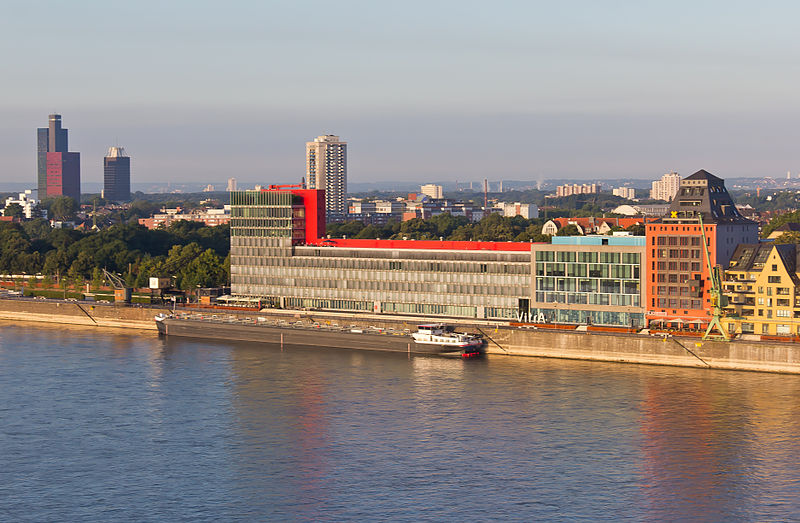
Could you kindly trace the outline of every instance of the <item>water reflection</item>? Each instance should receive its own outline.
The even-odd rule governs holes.
[[[650,513],[659,519],[675,520],[691,513],[717,519],[745,519],[754,513],[764,517],[779,517],[787,514],[786,508],[798,506],[796,458],[786,451],[786,441],[796,433],[799,418],[795,401],[800,383],[798,377],[684,370],[670,376],[645,378],[642,425],[643,443],[643,492],[648,502]]]
[[[799,512],[800,477],[796,465],[800,442],[800,377],[673,368],[501,357],[472,361],[355,351],[166,339],[110,331],[6,326],[0,332],[0,465],[5,481],[0,484],[0,511],[10,520],[91,519],[200,520],[363,520],[376,518],[406,520],[585,520],[630,518],[636,520],[789,520]],[[113,505],[112,517],[96,508]]]

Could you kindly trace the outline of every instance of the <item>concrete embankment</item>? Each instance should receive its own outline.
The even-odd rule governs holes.
[[[738,370],[800,374],[800,344],[750,341],[718,342],[688,338],[538,330],[512,327],[491,322],[462,322],[451,320],[446,323],[457,325],[457,330],[479,332],[488,341],[486,349],[489,354],[556,358]],[[83,302],[55,302],[0,299],[0,319],[7,320],[61,323],[99,327],[116,327],[155,330],[154,315],[169,309],[146,308],[109,305],[93,305]],[[252,312],[208,311],[214,314],[232,314],[245,317],[261,315],[290,321],[329,323],[356,328],[374,327],[415,330],[421,318],[360,314],[343,314],[275,310],[262,313]]]
[[[82,325],[93,327],[108,327],[156,330],[153,318],[158,312],[166,312],[167,308],[159,309],[132,306],[96,305],[85,302],[64,302],[11,299],[0,299],[0,319],[4,320]]]

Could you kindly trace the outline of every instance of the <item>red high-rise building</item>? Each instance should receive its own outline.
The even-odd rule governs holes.
[[[72,198],[80,203],[80,152],[68,152],[68,130],[61,127],[61,114],[50,114],[48,128],[37,128],[37,153],[38,195],[39,199],[64,195]]]
[[[646,264],[647,272],[646,291],[647,319],[650,325],[657,323],[677,325],[691,323],[701,326],[710,320],[710,276],[700,226],[700,215],[702,219],[711,265],[726,267],[737,245],[744,243],[754,243],[758,241],[758,224],[741,216],[724,185],[724,181],[702,169],[681,181],[679,189],[669,208],[668,214],[655,222],[646,224]]]

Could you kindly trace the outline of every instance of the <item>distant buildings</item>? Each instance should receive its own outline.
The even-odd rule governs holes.
[[[443,187],[440,185],[431,184],[421,185],[421,193],[428,196],[433,199],[443,199]]]
[[[613,214],[620,214],[626,216],[635,216],[639,215],[657,217],[663,216],[667,211],[669,207],[669,204],[641,205],[634,205],[624,204],[615,208],[610,212]]]
[[[215,187],[213,184],[209,184],[204,188],[203,187],[202,192],[213,192],[215,191]]]
[[[110,147],[107,154],[104,158],[104,183],[103,198],[107,200],[121,202],[131,200],[130,181],[130,158],[122,147]]]
[[[32,197],[32,190],[28,189],[23,193],[19,193],[18,198],[8,197],[5,202],[5,208],[12,204],[17,204],[22,208],[24,217],[28,219],[36,218],[37,208],[39,201]],[[41,212],[45,219],[47,216],[47,211],[43,209]]]
[[[594,194],[600,191],[600,184],[594,183],[590,184],[567,184],[556,187],[556,197],[563,197],[580,194]]]
[[[658,200],[671,201],[677,193],[681,182],[681,178],[679,174],[675,172],[670,172],[662,176],[660,180],[654,181],[653,180],[649,198]]]
[[[635,189],[628,187],[619,187],[612,190],[613,196],[617,196],[631,200],[635,198]]]
[[[230,205],[225,205],[223,209],[206,209],[185,214],[181,208],[167,209],[162,209],[161,213],[153,215],[152,217],[139,219],[138,223],[150,229],[154,229],[162,226],[167,227],[177,221],[183,220],[203,223],[207,226],[215,226],[229,223],[231,218],[230,209]]]
[[[68,130],[61,127],[61,114],[50,114],[48,128],[37,128],[37,171],[38,193],[39,199],[64,195],[73,198],[76,202],[80,202],[80,152],[68,152]]]
[[[646,222],[644,218],[606,218],[584,217],[577,217],[575,218],[556,218],[546,221],[542,228],[541,233],[553,236],[557,234],[559,230],[570,225],[574,225],[577,229],[579,234],[583,235],[590,234],[599,234],[604,235],[610,233],[614,228],[621,229],[626,229],[631,226],[636,225],[642,225]]]
[[[228,179],[226,190],[228,192],[236,191],[237,189],[237,179],[232,177]]]
[[[523,204],[519,202],[512,203],[500,203],[495,206],[502,209],[503,216],[508,217],[521,216],[526,219],[539,218],[539,210],[537,205],[533,204]]]
[[[340,140],[338,136],[332,135],[326,135],[315,138],[312,142],[306,142],[306,184],[308,189],[325,189],[325,199],[326,213],[330,221],[335,221],[344,217],[347,212],[347,143]]]

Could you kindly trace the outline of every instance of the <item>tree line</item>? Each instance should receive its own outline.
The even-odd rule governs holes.
[[[0,272],[7,274],[41,274],[50,280],[57,278],[79,284],[88,280],[97,280],[102,269],[121,274],[128,285],[135,287],[146,287],[150,277],[173,277],[176,288],[187,290],[200,286],[204,287],[225,285],[229,282],[230,262],[229,257],[230,235],[229,226],[208,227],[201,223],[180,221],[166,228],[150,230],[138,225],[128,224],[114,225],[96,232],[67,229],[53,229],[45,219],[35,219],[19,223],[0,222]]]

